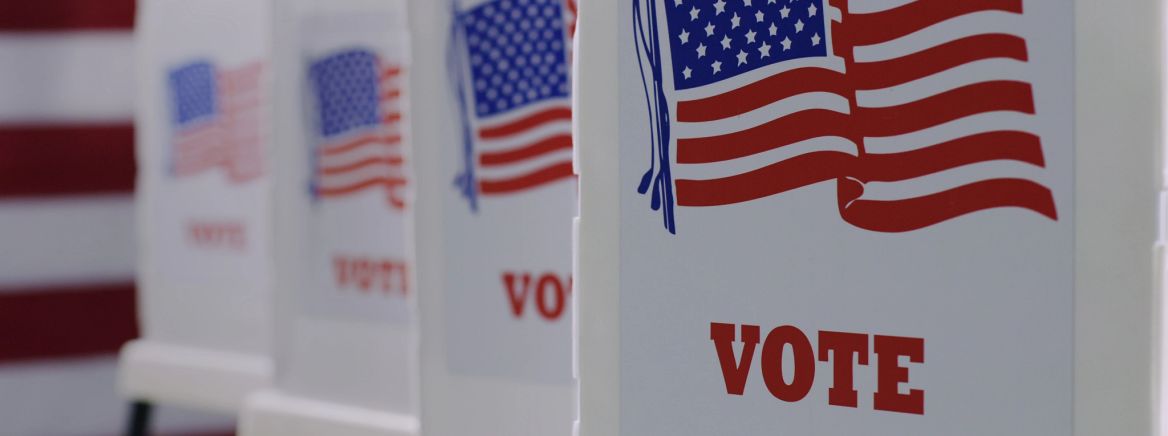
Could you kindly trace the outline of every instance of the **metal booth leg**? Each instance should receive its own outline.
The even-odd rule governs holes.
[[[146,401],[134,401],[131,405],[130,413],[127,425],[126,436],[146,436],[149,434],[150,420],[153,410],[153,405]]]

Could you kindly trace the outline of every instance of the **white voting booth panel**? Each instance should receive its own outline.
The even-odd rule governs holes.
[[[412,202],[408,78],[412,73],[405,0],[281,0],[274,2],[274,104],[276,188],[276,386],[250,397],[241,415],[240,432],[243,436],[334,435],[418,435],[417,342],[410,214]]]
[[[132,398],[176,404],[236,414],[246,393],[269,384],[272,374],[269,322],[272,265],[271,252],[271,187],[268,163],[267,94],[269,28],[267,3],[259,0],[144,0],[139,2],[137,30],[137,117],[139,264],[139,313],[144,337],[127,344],[120,355],[119,382],[122,393]]]
[[[1157,297],[1153,256],[1156,228],[1160,119],[1160,2],[1079,0],[954,1],[936,0],[793,0],[789,1],[591,0],[581,5],[578,39],[577,140],[581,189],[578,248],[580,412],[579,433],[584,436],[746,434],[774,428],[790,434],[953,435],[1013,434],[1146,435],[1154,433]]]
[[[571,106],[569,60],[574,4],[563,0],[458,0],[413,2],[411,14],[415,59],[414,101],[418,184],[417,239],[422,341],[422,431],[428,435],[571,435],[575,411],[575,381],[572,373],[571,220],[576,214],[576,183],[572,173]]]

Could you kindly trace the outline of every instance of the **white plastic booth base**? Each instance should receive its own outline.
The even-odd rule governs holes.
[[[415,436],[419,434],[419,420],[413,416],[304,398],[287,394],[277,390],[266,390],[254,394],[247,401],[241,414],[240,434],[251,436],[315,436],[320,435],[341,436]]]
[[[135,340],[124,346],[120,354],[119,371],[119,389],[125,397],[161,403],[181,405],[206,410],[233,414],[238,412],[248,394],[271,384],[273,369],[270,358],[264,356],[166,344],[148,340]]]

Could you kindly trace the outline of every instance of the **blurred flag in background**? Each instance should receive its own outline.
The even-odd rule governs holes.
[[[135,255],[133,193],[135,172],[133,118],[133,36],[134,0],[0,0],[0,424],[0,436],[105,436],[121,434],[128,407],[115,391],[115,355],[123,343],[137,336],[134,277]],[[163,408],[156,414],[154,427],[156,435],[195,435],[232,434],[234,422],[229,418]]]

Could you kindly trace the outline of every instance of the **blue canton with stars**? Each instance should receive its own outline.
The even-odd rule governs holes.
[[[354,49],[329,56],[313,63],[309,69],[309,80],[314,86],[318,106],[320,134],[325,138],[345,133],[357,128],[377,126],[380,122],[379,115],[380,106],[378,93],[379,77],[377,57],[370,50]]]
[[[471,71],[472,86],[474,91],[474,111],[480,118],[508,111],[536,102],[556,98],[566,98],[569,94],[563,21],[562,0],[495,0],[462,14]]]
[[[203,122],[214,117],[217,111],[216,82],[216,74],[214,66],[208,62],[202,61],[185,65],[171,71],[168,76],[169,87],[172,94],[174,124],[179,127],[184,127]]]
[[[666,0],[666,5],[675,89],[689,89],[717,82],[765,66],[792,59],[827,56],[823,0]]]

